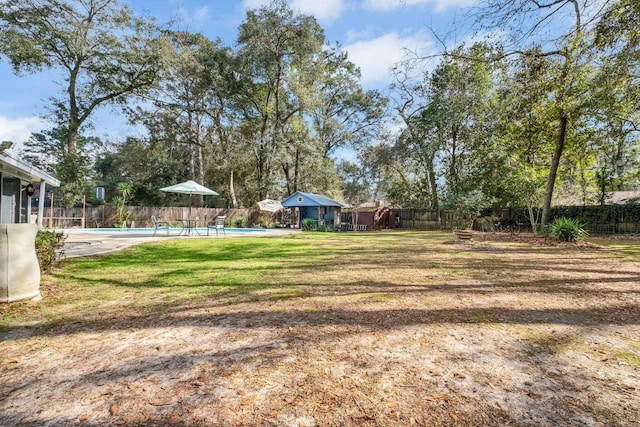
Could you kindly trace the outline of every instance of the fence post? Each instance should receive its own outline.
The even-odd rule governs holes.
[[[81,224],[81,228],[85,229],[85,224],[86,206],[86,195],[83,195],[82,212]]]

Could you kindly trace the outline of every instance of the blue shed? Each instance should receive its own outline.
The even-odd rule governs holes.
[[[303,219],[311,219],[315,221],[316,227],[321,226],[326,226],[332,228],[340,227],[340,213],[343,206],[342,204],[323,195],[301,192],[297,191],[282,202],[283,207],[292,209],[295,227],[296,226],[301,228]]]

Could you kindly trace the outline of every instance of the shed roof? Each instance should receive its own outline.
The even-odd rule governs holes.
[[[0,154],[0,170],[11,174],[21,179],[27,180],[36,183],[44,182],[49,185],[56,187],[60,186],[60,181],[50,175],[46,172],[26,162],[9,156],[5,153]]]
[[[326,196],[317,194],[301,192],[299,191],[293,194],[287,198],[282,202],[282,206],[287,207],[298,207],[321,206],[339,207],[343,207],[342,204]]]

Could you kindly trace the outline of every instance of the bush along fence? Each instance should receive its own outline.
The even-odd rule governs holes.
[[[640,204],[627,204],[625,205],[583,206],[556,206],[551,208],[549,223],[561,218],[573,219],[582,224],[584,229],[591,234],[640,234]],[[483,224],[483,220],[494,225],[498,230],[531,231],[531,226],[528,213],[526,208],[505,208],[503,209],[488,209],[483,211],[481,217],[476,222],[476,228],[483,226],[487,229],[490,224]]]
[[[550,212],[550,223],[559,218],[574,219],[583,225],[584,230],[592,234],[640,234],[640,204],[622,205],[588,206],[554,206]],[[424,230],[448,230],[465,227],[466,221],[453,211],[440,211],[438,216],[438,211],[413,209],[401,209],[395,210],[396,220],[396,228]],[[474,222],[473,230],[489,232],[496,231],[519,232],[532,231],[527,208],[496,208],[483,210],[480,215]]]

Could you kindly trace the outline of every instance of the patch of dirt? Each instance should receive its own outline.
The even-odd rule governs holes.
[[[0,333],[0,425],[95,426],[525,426],[638,426],[640,415],[640,266],[611,256],[594,245],[554,244],[521,235],[482,235],[472,244],[454,245],[405,237],[402,251],[383,252],[377,247],[348,255],[348,265],[332,260],[314,270],[286,270],[296,278],[287,289],[265,286],[253,291],[218,293],[203,301],[186,302],[168,292],[161,300],[141,302],[145,294],[137,289],[106,307],[89,300],[85,311],[61,320],[52,315],[36,322],[4,323]],[[7,318],[24,307],[5,307],[0,313]],[[46,284],[46,291],[56,296],[65,291]]]

